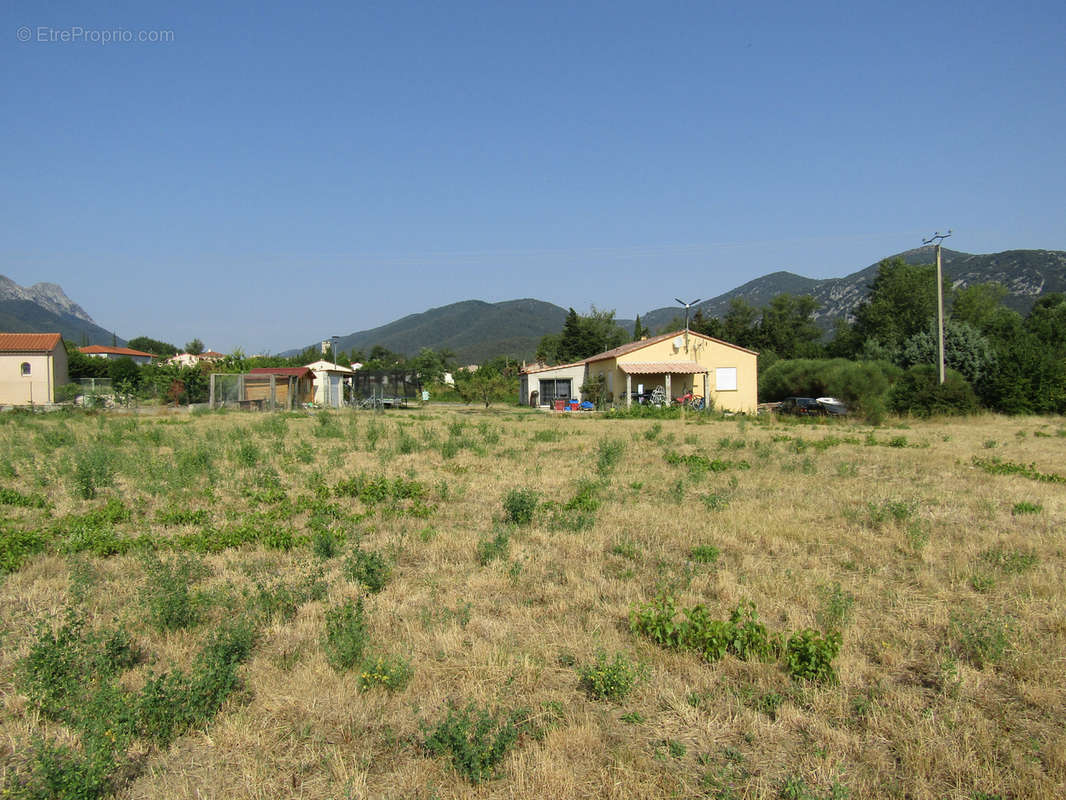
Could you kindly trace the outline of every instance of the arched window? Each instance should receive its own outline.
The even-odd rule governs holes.
[[[31,376],[31,366],[29,362],[23,362],[21,365],[21,376]]]

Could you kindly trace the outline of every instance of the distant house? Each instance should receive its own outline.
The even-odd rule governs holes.
[[[317,405],[335,407],[342,407],[344,400],[344,384],[351,385],[351,376],[355,374],[355,369],[324,360],[319,360],[305,366],[314,373],[313,403]]]
[[[127,357],[131,358],[136,364],[149,364],[155,357],[153,354],[129,348],[121,347],[113,347],[94,345],[79,348],[80,353],[93,358],[116,359]]]
[[[167,363],[182,366],[194,366],[202,362],[215,362],[220,361],[225,358],[225,354],[210,350],[198,354],[180,353],[168,359]]]
[[[580,399],[579,387],[588,380],[603,376],[608,404],[627,405],[646,399],[655,388],[662,387],[664,396],[670,399],[689,393],[710,399],[716,409],[754,413],[757,407],[757,352],[692,331],[682,330],[629,343],[576,363],[552,367],[535,366],[522,371],[520,386],[520,403],[532,405],[551,405],[556,398]]]
[[[54,403],[56,387],[69,382],[67,354],[60,333],[0,333],[0,405],[29,405]]]

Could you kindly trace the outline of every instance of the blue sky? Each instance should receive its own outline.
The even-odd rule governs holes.
[[[1066,249],[1066,7],[1061,3],[878,4],[549,2],[408,2],[292,4],[13,2],[0,11],[0,271],[22,285],[52,280],[120,337],[148,335],[180,345],[197,335],[215,350],[280,351],[458,300],[533,297],[584,310],[592,303],[627,317],[686,298],[714,296],[779,268],[816,278],[842,276],[951,227],[951,248],[978,253],[1017,248]]]

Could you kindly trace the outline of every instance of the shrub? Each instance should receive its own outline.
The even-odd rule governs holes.
[[[939,372],[936,365],[924,364],[909,368],[899,379],[888,396],[888,407],[896,413],[925,417],[942,414],[949,415],[970,414],[978,409],[978,401],[969,383],[957,372],[948,369],[943,385],[939,381]]]
[[[10,572],[17,571],[29,557],[45,550],[47,545],[47,538],[40,531],[12,529],[0,522],[0,576]]]
[[[341,605],[328,610],[325,617],[326,625],[323,647],[328,663],[339,673],[352,669],[362,661],[368,641],[362,599],[350,600]]]
[[[619,702],[626,697],[641,677],[642,671],[639,665],[634,665],[622,652],[616,653],[613,660],[609,660],[605,652],[600,651],[597,655],[595,663],[585,666],[579,670],[582,688],[594,699],[605,699]]]
[[[160,560],[154,552],[148,552],[143,556],[146,582],[142,590],[142,598],[148,609],[149,621],[152,626],[161,631],[171,631],[189,628],[199,621],[199,601],[190,591],[190,585],[205,574],[203,565],[189,557],[177,558],[169,562]]]
[[[391,576],[391,568],[388,562],[381,553],[374,551],[367,551],[355,546],[344,564],[344,573],[347,580],[359,582],[371,593],[376,593],[382,591]]]
[[[427,752],[436,756],[447,756],[458,773],[474,784],[495,776],[497,767],[519,737],[518,714],[497,715],[472,703],[463,709],[451,704],[445,718],[425,737],[424,746]]]
[[[114,476],[113,451],[106,445],[99,443],[95,443],[79,453],[76,459],[73,477],[75,494],[82,499],[94,499],[99,488],[112,485]]]
[[[822,683],[835,683],[837,678],[831,662],[838,655],[841,644],[841,637],[839,633],[833,632],[824,635],[812,629],[806,629],[789,637],[785,650],[786,669],[793,679]]]
[[[511,489],[502,501],[507,521],[516,525],[527,525],[532,522],[538,501],[538,493],[533,490],[525,489]]]

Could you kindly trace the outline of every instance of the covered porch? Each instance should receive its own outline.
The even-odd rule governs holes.
[[[690,393],[705,399],[709,397],[709,370],[695,361],[671,361],[667,362],[619,362],[617,367],[625,376],[625,385],[626,407],[631,406],[635,397],[641,402],[646,402],[646,398],[658,385],[663,387],[667,405],[673,400],[676,392],[683,394]],[[644,391],[638,391],[643,385]]]

